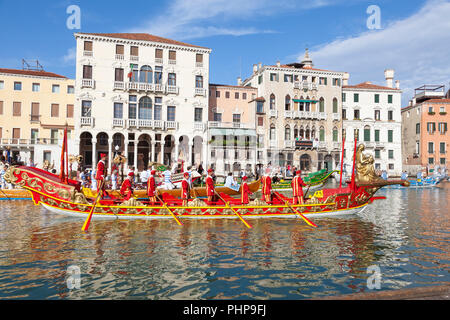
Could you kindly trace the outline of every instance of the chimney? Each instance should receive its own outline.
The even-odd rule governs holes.
[[[401,81],[397,80],[396,79],[395,84],[396,89],[400,89],[400,82]]]
[[[257,65],[258,64],[253,64],[253,73],[255,74],[256,73],[258,69],[256,68],[258,68]]]
[[[262,63],[259,63],[258,66],[258,70],[261,70],[262,68]]]
[[[343,76],[343,84],[344,86],[348,86],[349,74],[348,72],[345,72]]]
[[[392,69],[387,69],[384,71],[386,82],[386,86],[392,88],[393,88],[394,70]]]
[[[281,63],[280,65],[280,61],[277,61],[276,65],[278,66],[276,67],[280,67]]]
[[[238,77],[237,80],[237,84],[238,86],[242,86],[242,81],[241,77]]]

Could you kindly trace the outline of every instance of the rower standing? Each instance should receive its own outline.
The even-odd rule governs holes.
[[[307,186],[304,182],[301,177],[301,170],[297,170],[296,172],[296,176],[292,180],[291,184],[293,191],[293,204],[303,204],[303,191],[302,187]]]
[[[272,191],[271,186],[271,179],[268,173],[266,175],[262,177],[262,200],[267,202],[267,203],[271,202],[271,195]]]
[[[208,198],[208,202],[212,202],[215,191],[214,190],[214,181],[212,177],[214,170],[210,168],[207,172],[208,172],[208,174],[205,181],[206,185],[207,196]]]
[[[188,200],[190,197],[190,190],[191,186],[189,182],[189,172],[184,172],[184,178],[181,183],[181,194],[183,203],[182,204],[183,206],[187,206],[188,204]]]
[[[100,156],[101,160],[99,161],[97,165],[95,179],[97,183],[97,193],[100,192],[102,193],[100,197],[102,198],[104,193],[105,187],[104,181],[107,174],[106,163],[105,164],[106,158],[106,154],[102,153]],[[101,191],[100,189],[100,184],[102,187]]]
[[[241,193],[241,203],[244,204],[248,204],[249,202],[249,193],[251,193],[249,190],[249,188],[247,182],[247,176],[243,176],[242,178]]]
[[[155,178],[156,170],[152,170],[150,173],[150,176],[148,177],[147,184],[147,194],[151,203],[154,204],[156,201],[156,183]]]
[[[132,171],[131,170],[128,174],[127,179],[124,180],[121,187],[120,192],[120,193],[124,198],[125,201],[129,200],[132,197],[133,193],[132,182],[134,178],[134,172]]]

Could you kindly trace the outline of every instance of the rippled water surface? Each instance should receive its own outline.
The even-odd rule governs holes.
[[[80,232],[83,220],[52,214],[28,201],[0,201],[0,298],[43,299],[283,299],[300,299],[367,291],[368,266],[377,265],[381,271],[381,289],[390,289],[434,285],[450,281],[450,222],[449,215],[450,185],[446,183],[439,188],[423,189],[382,189],[376,194],[388,196],[386,200],[376,201],[360,215],[317,219],[318,229],[312,229],[299,220],[248,220],[254,227],[248,230],[239,220],[186,221],[182,228],[173,221],[93,221],[88,234]],[[72,264],[81,269],[81,288],[69,290],[66,285],[67,269]]]

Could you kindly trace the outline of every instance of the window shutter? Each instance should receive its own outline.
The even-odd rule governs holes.
[[[68,104],[67,106],[67,110],[66,117],[69,118],[73,118],[74,110],[74,105]]]
[[[57,104],[51,104],[51,117],[59,117],[59,105]]]
[[[155,49],[155,58],[158,58],[162,59],[163,57],[163,50],[161,49]]]
[[[120,54],[123,55],[124,53],[124,45],[116,45],[116,54]]]
[[[83,79],[92,79],[92,66],[88,65],[84,65],[83,68]]]
[[[13,102],[13,116],[21,116],[21,102]]]
[[[92,48],[93,50],[93,46],[92,41],[84,41],[84,51],[93,51]]]
[[[133,56],[138,56],[138,47],[136,46],[131,46],[130,49],[130,55]]]
[[[39,103],[32,103],[31,114],[35,116],[39,115]]]
[[[2,116],[3,112],[3,101],[0,101],[0,113]]]
[[[201,54],[196,54],[196,62],[202,63],[203,61],[203,55]]]
[[[120,68],[116,68],[115,71],[115,81],[123,82],[124,80],[124,69]]]
[[[176,60],[176,51],[169,51],[169,60]]]
[[[13,138],[16,139],[20,139],[20,128],[13,128]]]

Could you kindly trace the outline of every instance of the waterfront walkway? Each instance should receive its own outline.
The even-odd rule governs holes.
[[[404,289],[395,290],[377,291],[365,293],[358,293],[346,295],[338,296],[324,297],[315,300],[450,300],[450,283],[444,285],[424,287]]]

